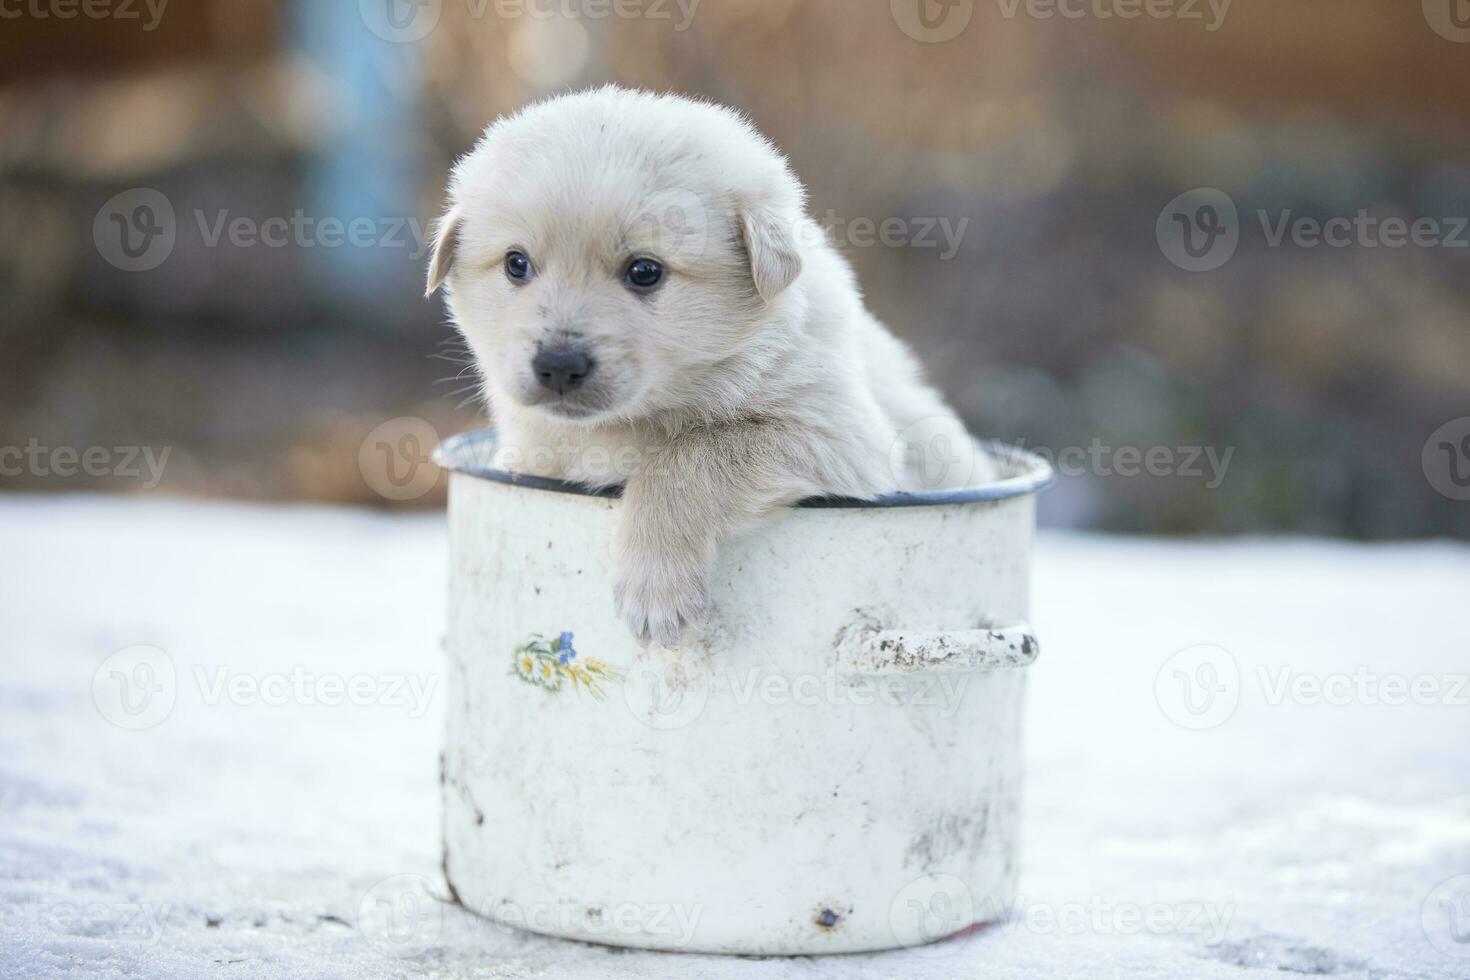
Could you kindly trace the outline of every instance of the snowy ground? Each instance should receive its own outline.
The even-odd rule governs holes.
[[[407,905],[418,887],[441,896],[437,771],[445,549],[442,521],[331,510],[0,496],[0,667],[0,975],[185,977],[809,977],[1282,976],[1282,971],[1355,977],[1470,976],[1470,877],[1470,820],[1470,547],[1447,545],[1364,547],[1308,542],[1185,545],[1044,534],[1037,552],[1034,619],[1046,648],[1032,672],[1023,894],[1010,922],[933,948],[879,955],[751,960],[649,954],[550,940],[489,925],[448,904]]]

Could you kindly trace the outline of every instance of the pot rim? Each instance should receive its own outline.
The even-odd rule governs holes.
[[[870,509],[992,502],[1031,495],[1047,488],[1055,482],[1055,471],[1049,463],[1036,453],[997,441],[974,439],[975,448],[1001,461],[1014,475],[982,485],[961,489],[911,493],[899,492],[867,501],[848,498],[814,498],[802,501],[796,506],[811,509]],[[519,487],[593,498],[616,499],[621,496],[621,486],[599,488],[557,479],[507,472],[488,465],[495,452],[496,434],[494,428],[480,428],[446,438],[434,451],[433,460],[436,465],[454,473]]]

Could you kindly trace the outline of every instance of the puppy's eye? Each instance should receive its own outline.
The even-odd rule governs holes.
[[[523,253],[519,251],[512,251],[507,254],[505,261],[505,270],[508,277],[514,281],[526,281],[534,274],[534,268],[529,258]]]
[[[652,288],[660,283],[664,274],[664,270],[661,264],[653,259],[635,259],[629,266],[625,275],[625,282],[634,288],[646,290]]]

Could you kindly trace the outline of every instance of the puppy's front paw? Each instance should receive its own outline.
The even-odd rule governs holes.
[[[620,566],[614,591],[616,609],[640,644],[656,643],[666,647],[676,647],[685,629],[705,623],[708,609],[708,593],[705,573],[691,563],[654,559],[643,561],[624,561]]]

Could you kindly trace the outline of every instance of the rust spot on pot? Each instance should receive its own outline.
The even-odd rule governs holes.
[[[832,932],[840,925],[843,913],[830,906],[823,905],[816,910],[812,921],[818,928],[825,932]],[[851,912],[851,907],[846,911]]]

